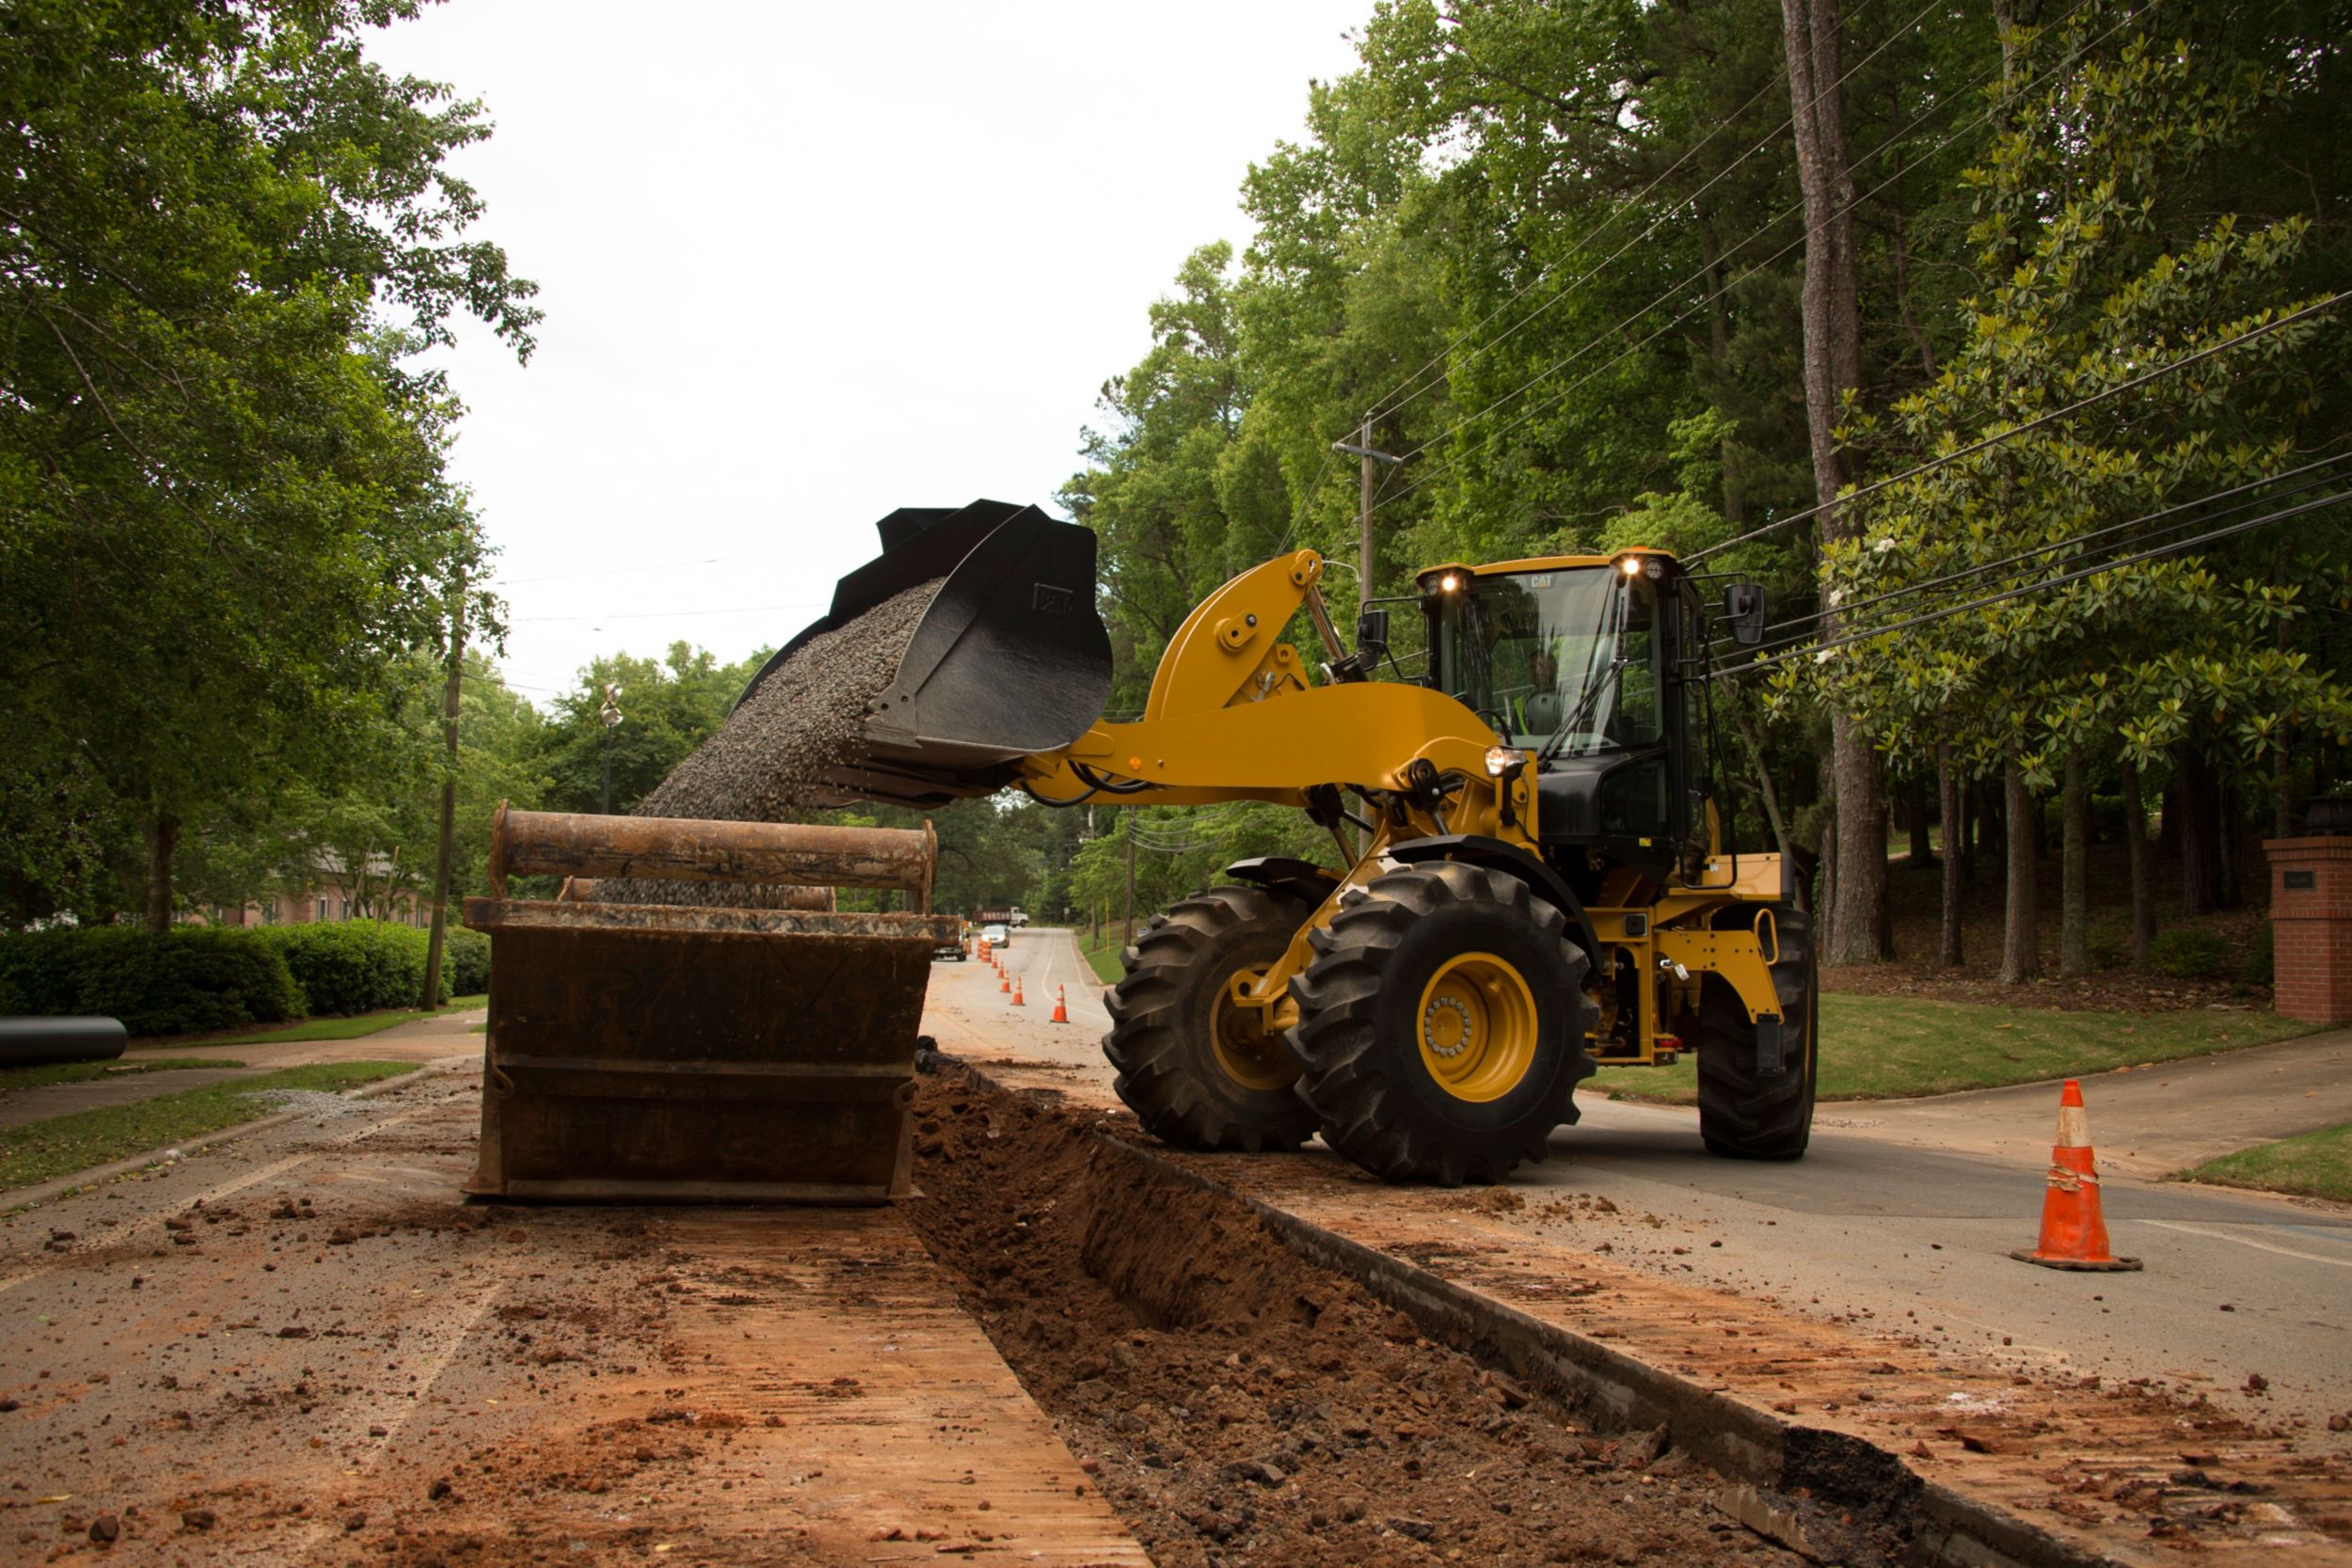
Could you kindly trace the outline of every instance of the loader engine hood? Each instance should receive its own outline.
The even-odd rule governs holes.
[[[911,587],[945,579],[905,645],[894,680],[866,707],[864,751],[822,774],[827,804],[866,800],[924,809],[994,791],[1011,782],[1017,759],[1067,747],[1099,719],[1113,681],[1110,643],[1096,607],[1096,537],[1084,527],[1056,520],[1036,507],[978,499],[961,509],[901,508],[878,521],[883,553],[838,580],[829,611],[778,650],[743,691],[738,706],[810,639],[844,627]]]

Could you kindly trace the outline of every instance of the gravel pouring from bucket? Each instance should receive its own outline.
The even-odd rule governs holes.
[[[961,509],[899,509],[878,522],[884,552],[839,580],[828,614],[803,630],[769,660],[738,701],[739,710],[804,644],[845,626],[924,583],[940,583],[905,641],[894,676],[865,706],[862,742],[822,769],[805,798],[814,806],[869,800],[922,808],[994,791],[1011,781],[1016,758],[1070,745],[1098,720],[1111,687],[1109,639],[1095,606],[1096,539],[1090,531],[1030,507],[980,499]]]
[[[907,1192],[914,1049],[933,950],[960,933],[956,918],[930,912],[937,847],[930,831],[517,812],[501,808],[492,836],[489,897],[466,900],[465,925],[491,936],[492,958],[480,1158],[468,1193],[508,1199],[591,1202],[880,1202]],[[581,900],[578,884],[588,879],[904,890],[914,910],[895,913]],[[572,878],[573,895],[549,901],[508,898],[507,878],[523,875]]]

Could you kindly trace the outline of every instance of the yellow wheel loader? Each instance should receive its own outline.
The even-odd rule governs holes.
[[[868,705],[863,751],[825,776],[837,797],[926,805],[1013,786],[1052,806],[1266,801],[1296,807],[1330,833],[1329,860],[1253,860],[1153,918],[1127,953],[1104,1044],[1121,1097],[1154,1135],[1191,1149],[1293,1148],[1311,1135],[1384,1179],[1494,1182],[1578,1117],[1573,1092],[1597,1064],[1655,1064],[1695,1052],[1704,1143],[1724,1156],[1790,1160],[1806,1148],[1817,1081],[1816,966],[1808,922],[1780,858],[1728,847],[1710,793],[1709,636],[1754,641],[1763,626],[1760,590],[1733,583],[1711,604],[1675,558],[1655,549],[1430,567],[1403,599],[1368,603],[1346,648],[1319,592],[1325,561],[1303,549],[1244,571],[1198,606],[1168,643],[1139,720],[1105,722],[1110,645],[1095,610],[1093,535],[1031,509],[982,501],[959,511],[898,512],[882,523],[885,553],[841,582],[831,613],[778,656],[916,584],[944,578],[886,689]],[[1420,664],[1408,675],[1390,649],[1390,605],[1419,616]],[[1311,654],[1287,635],[1303,611]]]

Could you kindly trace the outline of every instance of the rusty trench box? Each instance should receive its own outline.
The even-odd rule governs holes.
[[[516,812],[501,808],[493,832],[489,897],[466,900],[463,923],[490,936],[492,958],[479,1165],[465,1190],[475,1196],[537,1201],[877,1203],[908,1191],[914,1055],[933,950],[961,934],[956,918],[929,912],[937,849],[930,832]],[[791,899],[818,908],[741,908],[586,901],[590,878],[904,889],[911,912],[840,912],[826,896]],[[506,897],[509,875],[573,878],[556,900]]]

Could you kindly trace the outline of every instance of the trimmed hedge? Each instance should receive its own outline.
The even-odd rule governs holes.
[[[487,934],[463,928],[452,924],[445,928],[444,972],[445,996],[466,996],[483,994],[488,990],[491,943]]]
[[[44,930],[0,936],[0,1013],[40,1016],[98,1015],[116,1017],[133,1036],[217,1030],[305,1017],[305,997],[283,956],[246,928],[182,927],[159,937],[134,927],[103,927]]]
[[[345,922],[266,927],[250,929],[281,954],[314,1014],[348,1014],[417,1006],[424,979],[429,933],[413,927],[373,921]],[[447,1000],[446,973],[442,998]]]
[[[30,1016],[99,1015],[117,1017],[134,1037],[201,1032],[295,1020],[312,1014],[347,1014],[417,1006],[423,980],[430,934],[416,927],[371,921],[277,927],[179,927],[160,937],[129,926],[66,928],[0,935],[0,1013]],[[453,927],[447,930],[441,1000],[487,990],[489,939]]]

